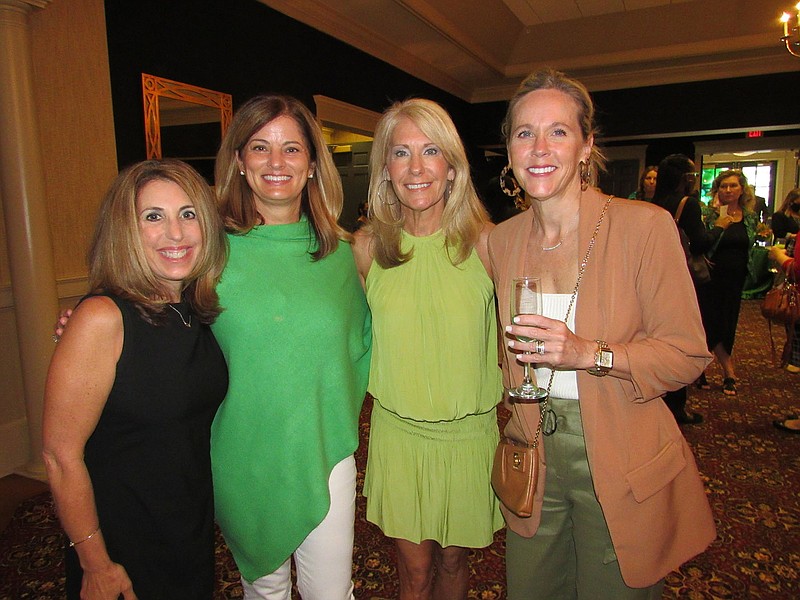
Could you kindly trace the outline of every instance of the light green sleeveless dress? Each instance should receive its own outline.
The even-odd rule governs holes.
[[[403,265],[386,270],[373,262],[366,280],[367,297],[373,316],[373,345],[369,389],[375,400],[372,415],[364,494],[367,498],[367,519],[379,526],[386,535],[418,543],[429,538],[444,546],[483,547],[492,543],[493,533],[504,524],[490,481],[491,467],[498,440],[496,409],[502,390],[497,358],[496,314],[492,281],[474,250],[466,261],[454,267],[446,251],[442,231],[426,237],[414,237],[403,233],[402,251],[413,249],[413,258]]]

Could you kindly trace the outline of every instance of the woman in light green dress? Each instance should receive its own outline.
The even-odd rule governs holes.
[[[465,598],[469,587],[468,548],[488,546],[503,522],[490,482],[491,466],[498,439],[496,405],[502,396],[497,354],[496,311],[485,240],[491,225],[471,183],[465,151],[449,115],[436,103],[418,98],[391,106],[378,124],[371,157],[370,213],[367,225],[356,234],[355,257],[373,316],[373,345],[369,389],[374,398],[364,493],[367,498],[367,518],[396,540],[401,598]]]

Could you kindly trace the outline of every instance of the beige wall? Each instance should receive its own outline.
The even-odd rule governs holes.
[[[29,18],[34,68],[35,103],[39,126],[49,223],[61,306],[71,306],[85,290],[85,254],[102,194],[117,171],[104,10],[103,0],[54,0],[46,8],[34,11]],[[27,432],[7,249],[7,241],[2,218],[0,218],[0,383],[0,476],[28,461]],[[55,321],[55,315],[41,315],[48,321]]]

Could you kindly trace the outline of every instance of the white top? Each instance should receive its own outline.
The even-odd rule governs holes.
[[[578,400],[578,394],[576,370],[557,370],[555,374],[550,392],[550,396],[557,398]],[[563,321],[572,296],[572,294],[546,294],[542,294],[543,307],[542,314],[546,317]],[[539,367],[534,370],[538,387],[546,388],[551,374],[551,369],[546,367]],[[574,334],[575,328],[575,306],[573,307],[566,325]]]

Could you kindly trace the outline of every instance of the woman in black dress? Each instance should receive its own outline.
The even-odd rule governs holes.
[[[775,212],[772,217],[771,226],[775,239],[782,238],[786,238],[788,234],[797,234],[800,229],[800,188],[793,188],[787,195],[779,208]]]
[[[723,232],[728,222],[722,218],[711,231],[707,230],[703,222],[701,204],[697,197],[697,175],[695,163],[684,154],[672,154],[663,159],[659,165],[659,175],[652,203],[667,210],[674,219],[683,201],[683,206],[680,212],[677,225],[688,236],[690,252],[694,255],[702,255],[710,251]],[[679,424],[700,424],[704,418],[699,413],[686,411],[688,391],[684,386],[678,390],[665,393],[664,401],[673,414]]]
[[[737,170],[727,170],[718,174],[712,185],[711,195],[719,201],[719,209],[711,209],[708,219],[716,223],[727,221],[724,232],[715,244],[710,256],[713,266],[710,282],[698,288],[698,300],[706,334],[708,348],[714,353],[723,371],[723,394],[733,396],[737,394],[735,364],[732,354],[741,303],[741,297],[748,270],[749,250],[754,244],[758,220],[754,210],[755,198],[744,174]]]
[[[53,357],[45,391],[44,458],[58,512],[69,541],[66,551],[67,597],[85,599],[209,599],[213,597],[214,575],[213,501],[209,446],[211,422],[227,390],[226,363],[209,327],[221,310],[214,287],[224,266],[228,249],[211,191],[194,169],[176,160],[140,162],[119,174],[104,198],[89,255],[90,294],[77,307]]]

